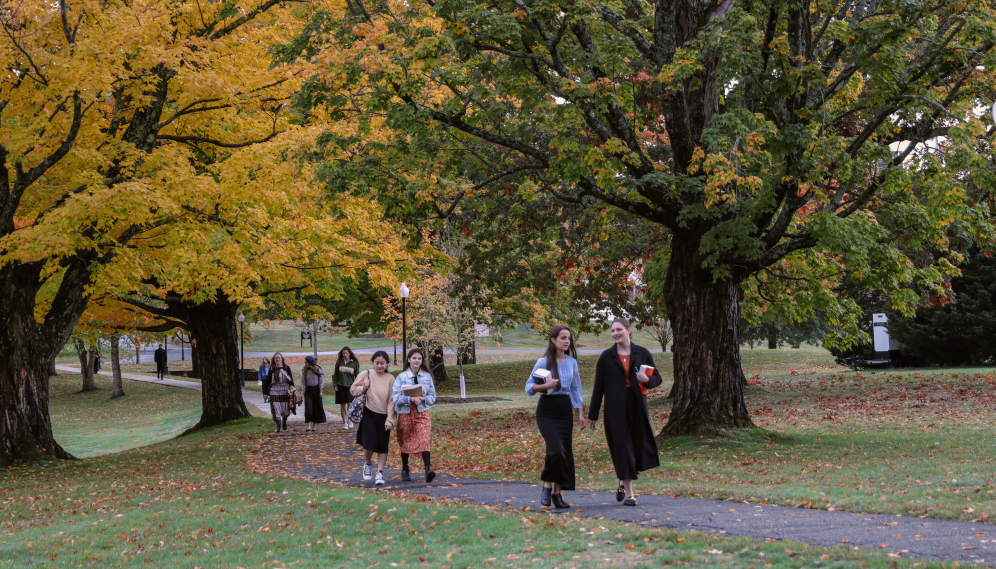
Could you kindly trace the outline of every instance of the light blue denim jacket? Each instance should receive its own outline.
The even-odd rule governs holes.
[[[411,398],[403,394],[404,387],[415,385],[414,376],[410,370],[406,370],[398,375],[395,380],[393,390],[393,398],[396,414],[407,414],[410,412]],[[433,380],[430,374],[424,371],[419,371],[418,380],[418,384],[423,386],[424,401],[417,406],[418,412],[425,412],[436,400],[436,393]]]
[[[583,400],[580,376],[577,360],[568,355],[564,362],[557,362],[560,382],[558,388],[544,393],[549,395],[564,394],[569,394],[573,409],[583,409]],[[539,369],[547,369],[546,362],[546,357],[541,357],[537,361],[525,385],[525,391],[530,396],[536,395],[531,388],[538,383],[532,374]]]

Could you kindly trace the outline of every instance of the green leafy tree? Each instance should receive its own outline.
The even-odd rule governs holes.
[[[763,282],[797,279],[810,285],[793,307],[800,316],[823,308],[833,326],[845,324],[850,305],[835,302],[828,279],[843,272],[888,295],[893,306],[910,307],[918,300],[913,285],[937,289],[952,268],[946,231],[957,225],[978,241],[993,238],[982,207],[964,188],[985,170],[990,136],[979,114],[980,101],[992,94],[996,19],[991,1],[837,1],[818,4],[803,0],[697,2],[690,0],[563,2],[448,0],[427,3],[349,1],[343,12],[316,18],[305,55],[314,54],[319,67],[302,92],[301,101],[380,126],[375,137],[363,129],[329,131],[324,142],[347,157],[327,164],[327,179],[337,188],[367,191],[373,183],[396,193],[398,201],[472,202],[482,215],[494,215],[511,194],[522,209],[533,203],[554,203],[594,212],[614,209],[623,226],[648,223],[668,233],[656,246],[667,267],[661,290],[675,335],[675,401],[663,435],[710,433],[753,426],[743,393],[739,329],[742,302]],[[941,255],[925,263],[907,255],[934,245]],[[533,236],[545,227],[523,225],[517,230]]]
[[[996,261],[991,254],[975,251],[961,268],[961,275],[952,278],[948,295],[929,295],[928,306],[918,310],[916,316],[911,318],[895,318],[889,322],[889,334],[902,343],[903,360],[912,364],[953,365],[992,365],[996,360],[996,298]]]

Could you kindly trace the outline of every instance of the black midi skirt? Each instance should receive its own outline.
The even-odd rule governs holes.
[[[314,423],[322,423],[326,422],[326,417],[323,405],[320,388],[317,386],[306,386],[304,393],[305,422]]]
[[[363,449],[381,454],[387,454],[390,440],[390,431],[385,430],[387,415],[372,411],[368,408],[364,408],[363,415],[360,424],[358,428],[356,441]]]
[[[642,402],[630,389],[626,389],[626,412],[624,428],[621,432],[611,426],[609,421],[605,421],[605,432],[616,475],[619,480],[637,480],[639,473],[659,466],[658,453],[652,430],[645,416]]]
[[[546,452],[544,468],[541,474],[541,481],[555,483],[565,490],[575,490],[575,467],[572,447],[574,412],[569,395],[564,394],[552,395],[544,395],[539,396],[536,413],[537,425],[546,443]]]
[[[343,405],[347,405],[351,403],[354,398],[350,392],[350,386],[345,386],[337,385],[335,388],[335,404]]]

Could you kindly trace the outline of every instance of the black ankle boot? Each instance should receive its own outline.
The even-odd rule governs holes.
[[[552,489],[544,486],[541,491],[541,498],[540,502],[542,507],[549,508],[551,504],[551,495]]]
[[[282,426],[283,430],[287,431],[287,418],[285,417],[283,418],[282,419]]]
[[[436,475],[436,473],[432,470],[428,468],[427,467],[425,474],[425,483],[429,483],[433,481]]]
[[[561,492],[556,493],[552,494],[552,501],[555,508],[560,509],[567,509],[571,507],[564,499]]]
[[[402,470],[401,476],[401,480],[406,482],[411,481],[410,471],[409,468],[405,467]]]

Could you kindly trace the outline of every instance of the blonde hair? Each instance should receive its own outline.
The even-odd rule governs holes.
[[[262,365],[266,365],[268,368],[270,365],[270,358],[264,356],[262,359]]]

